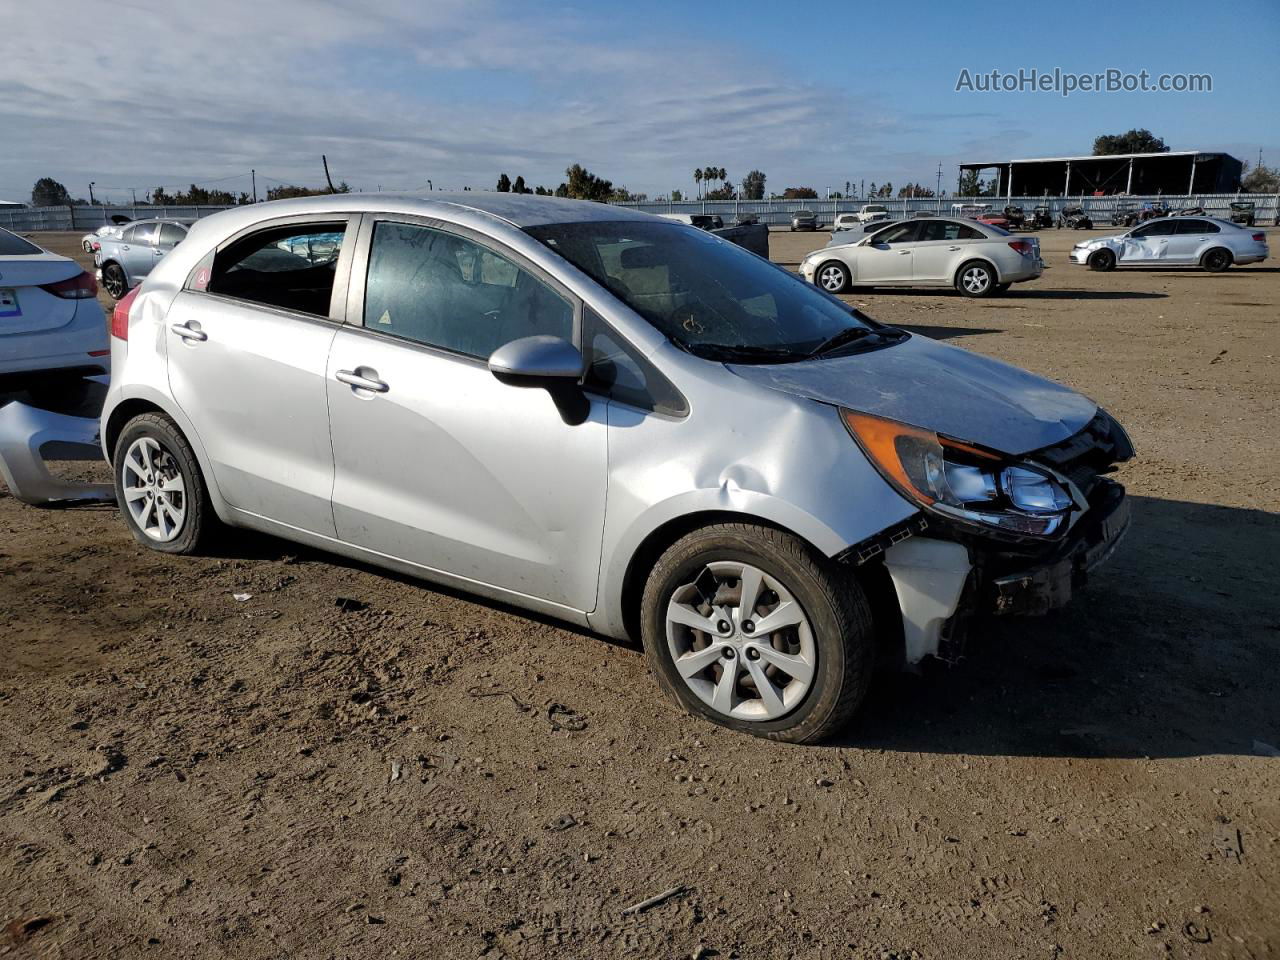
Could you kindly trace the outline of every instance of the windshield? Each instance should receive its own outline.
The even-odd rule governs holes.
[[[789,272],[714,235],[675,224],[642,221],[592,222],[531,226],[525,231],[598,282],[680,347],[706,359],[751,362],[780,362],[803,359],[846,328],[883,329],[875,323]]]

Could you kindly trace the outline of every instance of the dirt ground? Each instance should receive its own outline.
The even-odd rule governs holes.
[[[1280,268],[1273,263],[1210,275],[1193,271],[1092,273],[1067,264],[1071,233],[1042,234],[1049,271],[1002,298],[974,302],[945,291],[850,297],[877,318],[1024,366],[1080,389],[1113,411],[1132,433],[1139,456],[1121,472],[1136,507],[1132,533],[1108,567],[1071,608],[1047,619],[982,623],[963,663],[879,682],[860,720],[835,744],[800,749],[739,736],[685,716],[660,698],[638,649],[264,537],[234,536],[217,557],[168,558],[137,546],[111,507],[36,510],[0,496],[0,926],[0,954],[41,957],[362,957],[1119,958],[1265,958],[1280,955],[1280,438]],[[773,257],[792,266],[826,236],[774,234]],[[624,915],[625,907],[678,886],[681,891],[648,910]]]

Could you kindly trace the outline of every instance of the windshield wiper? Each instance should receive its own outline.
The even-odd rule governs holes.
[[[864,327],[850,327],[839,331],[822,343],[810,353],[809,357],[817,357],[831,352],[849,344],[873,335],[880,335],[880,331],[872,328]]]
[[[807,354],[781,348],[749,345],[693,344],[686,347],[688,351],[704,359],[725,362],[745,361],[750,362],[795,362],[806,358]]]

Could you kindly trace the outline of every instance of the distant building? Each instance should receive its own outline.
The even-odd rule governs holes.
[[[1049,158],[960,163],[959,172],[995,170],[996,196],[1046,196],[1059,197],[1125,194],[1138,195],[1231,194],[1239,190],[1243,168],[1242,161],[1228,154],[1193,151],[1171,152]]]
[[[0,200],[0,209],[12,209],[23,208],[27,205],[20,202],[12,201]]]

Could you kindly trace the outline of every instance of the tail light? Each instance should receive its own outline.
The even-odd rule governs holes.
[[[91,246],[92,250],[97,251],[101,251],[101,243],[95,240],[96,241],[91,241]]]
[[[1034,246],[1031,240],[1027,239],[1020,239],[1008,241],[1008,246],[1015,251],[1024,256],[1029,256],[1033,254],[1034,250]]]
[[[129,330],[129,313],[132,305],[141,287],[133,287],[122,299],[118,301],[113,310],[111,318],[111,336],[127,342]]]
[[[1265,233],[1261,232],[1253,233],[1252,237],[1253,241],[1259,243],[1265,243],[1266,239]]]
[[[67,299],[90,299],[96,297],[98,289],[95,278],[85,270],[76,276],[56,283],[41,285],[42,289],[60,298]]]

